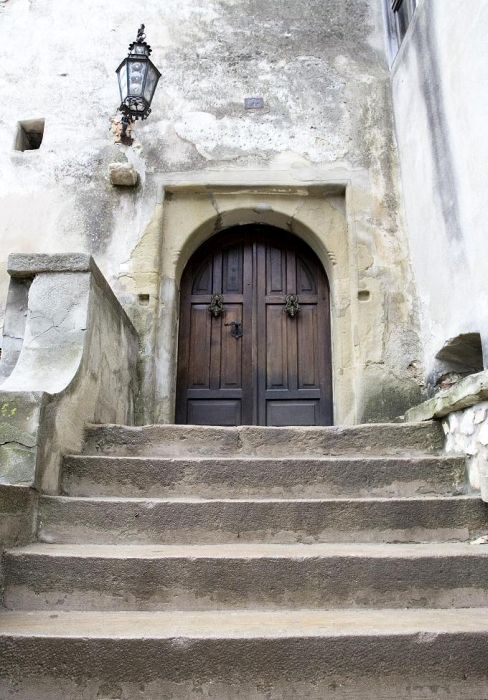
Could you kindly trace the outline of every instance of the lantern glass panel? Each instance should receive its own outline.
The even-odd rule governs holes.
[[[146,81],[144,89],[144,96],[147,102],[150,104],[152,100],[159,77],[159,74],[155,67],[149,61],[148,65],[148,69]]]
[[[127,96],[128,87],[127,80],[127,61],[125,59],[117,71],[121,101],[123,102]]]
[[[129,60],[128,69],[129,87],[128,91],[130,96],[141,96],[143,91],[144,79],[147,66],[146,61],[132,60]]]

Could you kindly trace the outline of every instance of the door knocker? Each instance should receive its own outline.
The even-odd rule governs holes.
[[[210,305],[208,307],[209,312],[211,313],[214,318],[218,318],[223,314],[224,310],[224,298],[222,294],[212,294]]]
[[[296,316],[300,310],[300,306],[298,296],[292,294],[288,294],[285,298],[285,305],[284,312],[288,314],[292,318]]]

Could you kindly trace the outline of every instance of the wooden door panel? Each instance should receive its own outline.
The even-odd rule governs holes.
[[[213,259],[209,260],[205,260],[197,269],[194,277],[191,291],[193,295],[212,295],[213,277]]]
[[[300,309],[298,321],[296,325],[297,331],[297,387],[300,389],[311,389],[319,388],[320,381],[318,369],[320,359],[318,355],[317,340],[317,327],[318,323],[317,314],[317,305],[302,305]]]
[[[320,398],[308,400],[282,400],[278,401],[272,400],[267,400],[267,425],[272,426],[288,426],[292,425],[296,426],[319,425],[319,420],[320,416],[319,409]]]
[[[287,259],[286,250],[277,247],[267,246],[266,253],[266,285],[265,292],[267,295],[278,294],[282,294],[286,293],[287,268]]]
[[[190,311],[190,332],[188,354],[189,377],[188,384],[189,388],[210,388],[210,369],[211,347],[211,325],[209,321],[208,305],[192,304]]]
[[[243,290],[243,273],[244,251],[244,245],[224,249],[222,253],[222,290],[223,294],[234,293],[242,294]]]
[[[217,399],[189,399],[188,404],[187,423],[194,425],[236,426],[242,424],[241,409],[241,401],[237,399],[233,400]]]
[[[235,338],[232,334],[232,326],[224,324],[235,322],[242,324],[243,321],[242,304],[226,304],[224,316],[221,319],[220,325],[221,351],[221,365],[219,374],[220,380],[220,388],[224,389],[229,388],[242,388],[242,353],[243,343],[242,338]]]
[[[288,389],[288,371],[287,352],[288,346],[286,317],[281,306],[268,304],[266,310],[266,389]]]
[[[310,294],[317,295],[317,282],[316,275],[310,268],[310,267],[304,260],[297,256],[296,259],[296,293],[299,295]]]

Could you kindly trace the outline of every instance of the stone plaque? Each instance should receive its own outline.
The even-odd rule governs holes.
[[[261,97],[249,97],[244,99],[244,106],[246,110],[258,110],[264,108],[264,99]]]

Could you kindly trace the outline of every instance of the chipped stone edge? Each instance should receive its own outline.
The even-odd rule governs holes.
[[[405,415],[405,422],[420,422],[442,418],[451,413],[468,408],[488,399],[488,370],[476,374],[470,375],[452,387],[438,393],[435,397],[424,402],[408,410]]]

